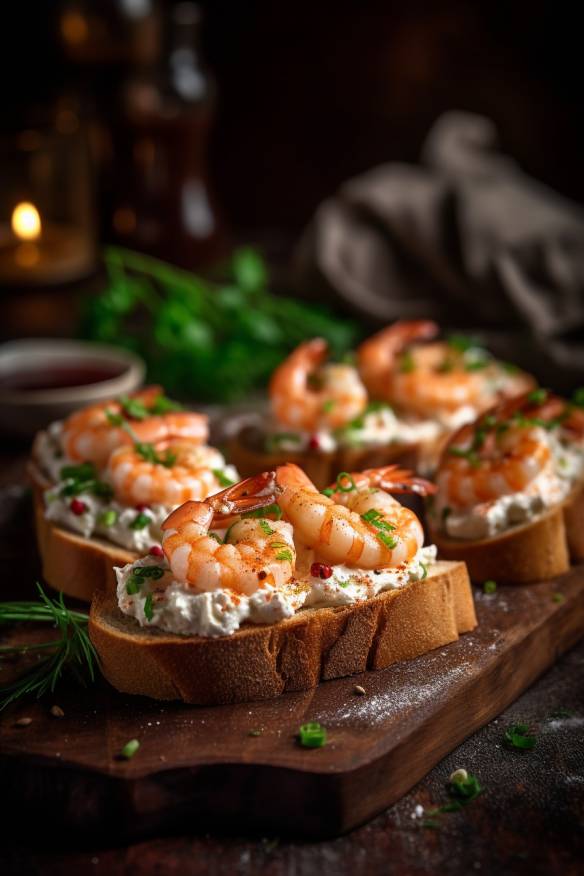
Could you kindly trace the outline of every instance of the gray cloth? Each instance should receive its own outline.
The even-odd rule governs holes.
[[[423,148],[420,167],[396,163],[383,165],[344,184],[336,196],[322,203],[302,239],[296,256],[302,288],[324,291],[345,309],[373,324],[384,324],[399,318],[435,318],[447,327],[481,328],[499,353],[534,368],[543,383],[572,384],[584,380],[584,210],[524,174],[512,159],[496,152],[497,134],[491,122],[481,116],[451,112],[437,120]]]

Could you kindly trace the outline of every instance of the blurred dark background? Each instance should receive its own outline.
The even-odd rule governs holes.
[[[527,172],[580,202],[584,200],[580,43],[575,7],[551,2],[421,2],[306,2],[201,0],[200,47],[205,62],[216,83],[216,101],[209,123],[209,172],[224,230],[237,239],[265,239],[270,245],[287,247],[308,220],[317,204],[347,178],[389,159],[416,161],[424,134],[441,112],[454,108],[487,114],[499,128],[503,150],[513,155]],[[169,19],[174,3],[149,0],[68,1],[11,4],[11,22],[5,18],[0,38],[4,96],[1,123],[4,130],[23,125],[36,107],[65,95],[77,96],[86,123],[97,119],[114,130],[120,123],[120,95],[132,76],[161,76],[168,71]],[[116,209],[114,188],[127,173],[118,155],[117,179],[102,177],[99,198],[101,236],[124,241],[133,221],[122,213],[115,229],[110,212]],[[150,32],[153,19],[162,22],[159,37]]]

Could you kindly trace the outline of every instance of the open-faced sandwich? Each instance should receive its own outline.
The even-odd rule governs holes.
[[[206,415],[184,410],[166,397],[159,387],[150,387],[130,396],[89,406],[61,422],[56,422],[36,437],[29,469],[34,494],[36,529],[45,580],[52,586],[76,598],[90,600],[94,589],[110,585],[115,589],[114,565],[128,563],[150,550],[154,556],[161,555],[161,524],[172,510],[188,499],[203,499],[238,480],[238,474],[215,448],[206,445],[208,428]]]
[[[389,464],[398,461],[430,473],[435,466],[445,437],[465,422],[471,421],[501,398],[517,396],[535,385],[531,377],[492,358],[487,351],[465,338],[455,337],[445,341],[431,341],[439,332],[437,324],[427,321],[398,322],[363,343],[357,351],[356,364],[327,362],[327,342],[318,338],[301,344],[275,372],[269,386],[270,416],[259,426],[246,426],[234,439],[229,453],[242,475],[249,476],[292,460],[304,469],[321,489],[339,471]]]
[[[248,479],[200,502],[191,500],[174,511],[163,524],[163,556],[148,555],[117,569],[117,597],[97,592],[92,603],[89,629],[105,676],[119,691],[195,703],[223,703],[271,698],[285,691],[309,689],[324,680],[387,666],[452,642],[477,624],[466,567],[460,562],[437,562],[435,546],[423,547],[423,529],[416,515],[389,494],[405,492],[429,493],[433,486],[394,466],[339,476],[336,483],[321,494],[303,471],[292,463]]]
[[[455,433],[444,449],[437,474],[437,494],[432,497],[429,518],[432,536],[439,549],[440,556],[465,560],[473,579],[524,583],[555,576],[568,570],[571,555],[574,560],[584,560],[584,411],[578,394],[571,403],[542,389],[536,389],[517,399],[505,401]]]
[[[463,335],[453,335],[443,340],[436,340],[441,330],[433,321],[398,321],[365,341],[356,352],[359,372],[371,399],[391,405],[398,435],[403,424],[417,439],[418,448],[417,467],[419,471],[434,472],[445,439],[463,424],[469,422],[501,400],[519,396],[536,386],[534,378],[512,365],[500,362],[474,340]]]

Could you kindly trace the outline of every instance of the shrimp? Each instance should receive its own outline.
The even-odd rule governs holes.
[[[423,528],[414,512],[398,503],[386,490],[395,486],[405,491],[409,474],[397,469],[393,481],[390,467],[368,470],[362,473],[348,476],[348,486],[337,486],[331,496],[321,494],[299,467],[290,463],[277,468],[276,478],[280,492],[277,500],[286,517],[292,524],[297,545],[311,549],[319,560],[333,564],[344,564],[364,570],[399,566],[411,561],[423,543]]]
[[[315,338],[300,345],[275,371],[270,382],[269,391],[273,412],[278,421],[290,427],[310,431],[321,428],[332,429],[344,426],[364,411],[367,404],[367,392],[355,368],[347,364],[324,364],[328,350],[326,340]]]
[[[104,479],[113,485],[115,498],[122,503],[130,505],[140,503],[175,506],[187,500],[203,500],[220,489],[221,485],[219,477],[225,467],[225,461],[221,453],[215,448],[189,441],[173,439],[152,445],[141,444],[120,446],[111,453],[104,474]]]
[[[518,396],[534,386],[534,380],[528,375],[519,371],[509,372],[500,363],[484,354],[476,355],[476,348],[445,341],[411,345],[413,341],[430,339],[437,334],[438,328],[434,322],[397,322],[367,341],[357,350],[361,374],[371,394],[419,415],[451,415],[466,406],[477,412],[485,411],[500,399]]]
[[[397,367],[397,357],[410,345],[416,341],[430,340],[439,334],[439,326],[434,321],[420,320],[418,321],[398,321],[364,341],[357,350],[357,361],[362,380],[372,396],[381,399],[387,399],[392,377]]]
[[[159,414],[149,414],[150,409],[156,409],[156,401],[164,396],[159,386],[151,386],[130,396],[128,400],[113,400],[92,405],[71,415],[64,423],[61,438],[62,447],[68,458],[74,461],[92,462],[99,468],[103,467],[113,449],[121,445],[128,445],[136,441],[153,443],[173,438],[184,438],[202,444],[208,439],[208,425],[206,415],[183,411],[170,411]]]
[[[464,425],[452,436],[442,454],[437,477],[437,483],[441,504],[463,509],[498,499],[503,496],[527,490],[544,471],[553,476],[554,462],[547,431],[544,427],[545,419],[535,418],[527,398],[507,400],[473,423]]]
[[[242,519],[230,526],[224,544],[209,534],[210,525],[236,513],[257,509],[273,503],[275,496],[275,472],[265,472],[260,475],[245,480],[201,502],[189,501],[171,513],[163,524],[163,549],[176,579],[204,591],[227,588],[249,596],[265,586],[282,587],[292,579],[296,556],[290,523],[253,518]]]

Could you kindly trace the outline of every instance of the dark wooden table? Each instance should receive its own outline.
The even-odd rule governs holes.
[[[468,739],[398,803],[366,825],[345,836],[321,842],[288,841],[274,836],[226,836],[218,823],[212,834],[199,832],[195,823],[188,835],[156,837],[124,847],[114,847],[105,835],[82,845],[76,836],[47,835],[41,823],[24,823],[3,836],[0,852],[1,874],[122,874],[243,874],[267,873],[271,876],[311,874],[469,874],[581,874],[584,866],[584,641],[563,658],[499,718]],[[28,498],[9,486],[21,483],[24,459],[21,448],[0,448],[0,524],[3,534],[0,544],[0,561],[4,571],[3,598],[12,598],[26,588],[29,593],[38,571],[38,560],[34,551]],[[461,811],[428,819],[417,814],[447,801],[445,784],[451,772],[461,766],[478,776],[485,793]],[[529,723],[538,735],[536,749],[526,752],[509,751],[501,744],[505,726],[518,721]],[[4,805],[9,805],[10,789],[4,789]]]

